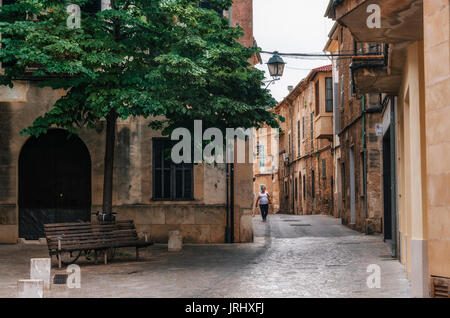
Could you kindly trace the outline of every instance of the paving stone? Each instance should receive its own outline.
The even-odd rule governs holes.
[[[46,293],[46,297],[229,297],[359,297],[410,297],[410,285],[406,277],[404,266],[396,260],[384,258],[391,252],[380,235],[365,235],[351,230],[340,224],[339,220],[325,216],[270,215],[267,223],[263,223],[258,217],[254,217],[255,242],[235,245],[219,244],[211,245],[185,244],[179,253],[169,253],[167,244],[157,244],[140,252],[140,262],[134,262],[134,250],[120,249],[114,260],[107,265],[100,264],[96,265],[82,257],[77,263],[81,268],[81,289],[53,289]],[[46,257],[48,252],[45,245],[0,245],[0,267],[5,269],[0,272],[0,297],[14,297],[18,280],[28,275],[30,258]],[[381,289],[368,289],[366,282],[369,275],[366,267],[375,263],[381,267]],[[291,227],[292,219],[296,223],[312,224],[307,227]],[[52,273],[57,269],[53,266]]]

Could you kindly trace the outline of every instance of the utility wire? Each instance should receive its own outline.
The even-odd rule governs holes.
[[[349,51],[342,51],[345,52],[350,52],[348,53],[331,54],[319,53],[283,53],[277,52],[277,54],[286,58],[302,59],[307,60],[324,60],[329,59],[336,58],[340,60],[345,59],[351,59],[355,57],[356,56],[372,56],[377,55],[372,53],[366,54],[356,53],[351,50],[347,50]],[[261,51],[262,54],[268,54],[272,55],[276,53],[275,52],[265,51]]]
[[[278,52],[278,55],[288,57],[352,57],[356,55],[354,54],[335,54],[315,53],[282,53]],[[267,54],[271,54],[271,55],[275,54],[275,52],[265,51],[261,51],[261,53]]]

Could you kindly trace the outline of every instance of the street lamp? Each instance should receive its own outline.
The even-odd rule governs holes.
[[[286,64],[281,57],[277,51],[275,51],[274,54],[269,60],[267,64],[268,66],[270,75],[275,79],[283,76],[285,65]]]
[[[270,75],[270,76],[274,79],[269,81],[269,83],[267,87],[274,82],[278,80],[283,76],[285,65],[286,64],[277,51],[275,51],[273,56],[269,59],[268,63],[267,63]]]

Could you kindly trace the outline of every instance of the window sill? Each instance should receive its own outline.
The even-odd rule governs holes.
[[[151,202],[155,202],[160,203],[167,204],[171,203],[169,204],[191,204],[194,202],[199,202],[194,199],[189,200],[185,199],[172,199],[174,200],[166,199],[159,199],[151,198]]]

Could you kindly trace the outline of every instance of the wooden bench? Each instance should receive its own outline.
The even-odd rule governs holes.
[[[116,248],[129,247],[136,247],[136,259],[139,259],[139,249],[149,246],[153,244],[145,234],[145,240],[139,240],[134,223],[131,219],[126,221],[119,221],[112,223],[106,223],[94,224],[87,222],[75,223],[44,224],[44,231],[46,236],[50,257],[56,255],[60,269],[62,264],[71,264],[75,262],[83,251],[87,257],[90,251],[94,251],[95,259],[97,263],[97,251],[104,252],[104,261],[107,265],[108,253],[114,252]]]

